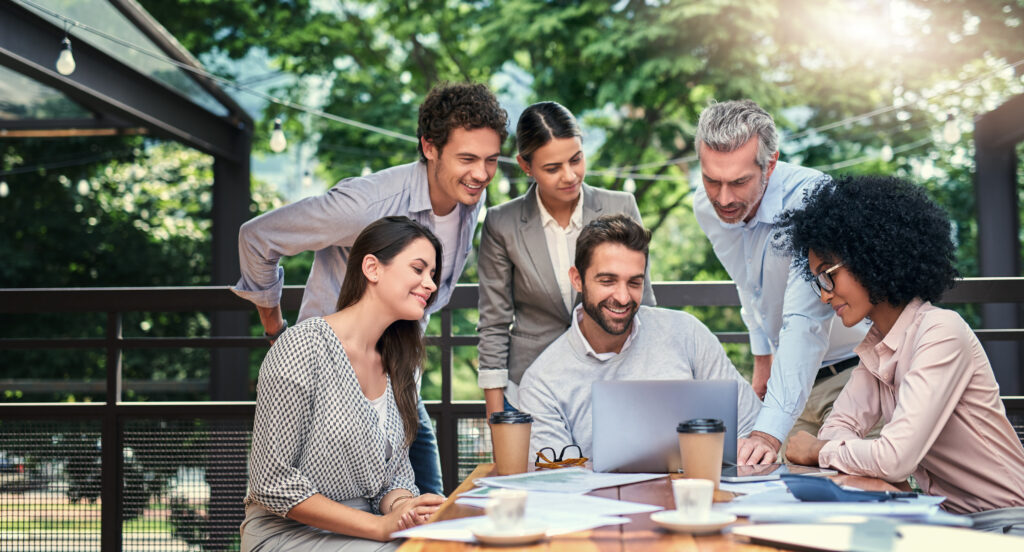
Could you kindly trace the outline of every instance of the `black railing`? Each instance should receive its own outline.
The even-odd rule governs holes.
[[[131,337],[122,332],[126,312],[197,312],[252,311],[251,305],[232,294],[226,287],[161,288],[0,289],[0,315],[83,312],[106,313],[104,337],[0,337],[0,350],[103,349],[106,359],[105,402],[78,404],[53,404],[0,403],[0,452],[6,453],[4,439],[17,441],[21,435],[38,437],[47,431],[17,433],[17,423],[46,421],[91,425],[75,434],[87,445],[95,436],[103,444],[73,457],[52,453],[56,465],[75,477],[70,477],[68,496],[77,496],[92,462],[99,464],[100,544],[103,551],[117,551],[146,531],[126,532],[126,519],[136,514],[128,487],[135,469],[133,455],[158,456],[151,442],[170,426],[189,443],[180,445],[176,462],[190,463],[201,457],[210,494],[200,508],[191,497],[171,496],[162,507],[173,526],[175,537],[208,550],[225,550],[235,546],[245,490],[244,466],[254,402],[219,402],[137,403],[122,401],[122,362],[125,351],[145,349],[265,348],[263,338],[244,336],[178,337]],[[452,310],[476,308],[477,286],[459,285],[447,307],[440,312],[440,335],[428,337],[428,346],[440,348],[441,400],[427,402],[428,412],[436,421],[446,491],[452,490],[459,480],[460,421],[483,419],[484,410],[482,401],[456,401],[452,394],[453,347],[477,345],[476,335],[452,335]],[[661,306],[738,306],[736,288],[729,282],[674,282],[654,284],[656,295]],[[1024,278],[965,279],[945,295],[943,303],[1024,303]],[[975,330],[982,341],[1024,341],[1024,328],[988,328]],[[1024,397],[1005,397],[1004,402],[1015,425],[1024,437]],[[287,286],[281,302],[285,311],[298,309],[303,287]],[[719,332],[719,340],[728,343],[745,342],[745,332]],[[59,448],[58,435],[65,438],[69,433],[50,431],[51,448]],[[234,445],[221,448],[216,441],[228,435]],[[67,550],[82,549],[81,542],[68,541]],[[2,387],[17,386],[16,380],[0,380]],[[0,478],[0,508],[4,508],[2,495],[4,480]],[[17,543],[2,548],[18,551]],[[165,476],[175,467],[164,465]],[[93,459],[82,464],[82,454]],[[34,449],[47,449],[45,441]],[[133,548],[146,549],[133,540]]]

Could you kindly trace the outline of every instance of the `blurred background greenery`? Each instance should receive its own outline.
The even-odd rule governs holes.
[[[692,141],[697,115],[710,100],[752,98],[774,114],[782,134],[782,159],[830,172],[899,174],[922,184],[953,216],[962,274],[977,275],[976,218],[974,206],[972,120],[1024,90],[1024,0],[826,0],[702,1],[640,0],[551,2],[540,0],[475,1],[241,0],[139,0],[141,4],[213,73],[295,103],[414,136],[418,103],[436,82],[472,80],[492,85],[514,122],[525,105],[540,100],[557,100],[577,114],[584,126],[590,185],[632,191],[654,236],[651,259],[653,280],[721,280],[727,277],[693,219],[691,200],[695,167]],[[173,286],[209,284],[212,159],[180,145],[139,137],[0,140],[0,257],[0,287]],[[253,216],[328,187],[341,178],[415,160],[415,146],[229,89],[258,121],[254,153]],[[102,399],[104,352],[98,351],[4,351],[3,401],[85,401]],[[208,398],[209,352],[140,350],[125,356],[126,400],[179,400]],[[96,314],[0,317],[0,335],[102,336],[104,319]],[[125,335],[168,336],[209,335],[206,314],[137,313],[125,320]],[[478,399],[475,347],[455,348],[454,399]],[[527,183],[517,166],[502,163],[486,199],[491,206],[524,192]],[[736,308],[689,309],[715,331],[743,331]],[[26,392],[10,381],[29,379],[99,383],[95,390]],[[308,253],[284,260],[287,284],[304,284],[312,257]],[[272,154],[266,144],[273,118],[281,117],[291,146],[284,154]],[[440,398],[439,352],[432,350],[423,392],[426,399]],[[476,311],[455,312],[455,334],[474,335]],[[748,374],[751,363],[746,345],[727,345],[733,363]],[[146,391],[145,381],[179,382],[173,391]],[[253,386],[264,351],[249,355]],[[476,282],[475,259],[471,257],[461,281]],[[512,136],[502,152],[515,155]],[[252,334],[262,332],[254,315]],[[435,318],[428,333],[440,332]]]

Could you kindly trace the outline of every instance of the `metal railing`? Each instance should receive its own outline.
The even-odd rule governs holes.
[[[211,402],[135,403],[122,401],[122,364],[124,352],[141,349],[222,348],[265,348],[267,343],[260,337],[241,336],[175,337],[132,337],[123,335],[124,314],[132,312],[193,312],[252,311],[251,304],[235,296],[225,287],[159,288],[0,289],[0,315],[79,312],[106,313],[104,337],[0,337],[0,351],[71,349],[103,349],[106,359],[105,402],[78,404],[53,404],[0,403],[0,424],[30,420],[94,421],[100,426],[101,450],[101,550],[108,551],[123,550],[124,505],[126,458],[125,424],[135,420],[212,420],[211,436],[219,423],[240,423],[251,429],[254,402]],[[452,310],[477,308],[477,286],[458,285],[447,308],[440,311],[440,336],[427,336],[428,346],[440,348],[441,389],[439,401],[426,401],[428,412],[436,421],[446,491],[452,490],[458,483],[459,420],[484,417],[483,401],[455,401],[452,396],[453,347],[477,345],[476,335],[452,335]],[[737,306],[738,296],[732,282],[671,282],[654,284],[660,306]],[[242,512],[240,501],[245,491],[243,477],[222,468],[206,474],[210,493],[205,515],[208,522],[233,529],[235,537]],[[963,280],[943,298],[943,303],[1024,303],[1024,278],[978,278]],[[1024,341],[1024,329],[1016,328],[976,329],[982,341]],[[217,452],[219,465],[244,466],[247,452],[242,446]],[[1024,431],[1024,398],[1007,396],[1004,400],[1015,426]],[[285,311],[299,308],[303,286],[287,286],[281,302]],[[208,530],[204,547],[208,550],[224,550],[234,546],[229,535],[214,536]],[[723,343],[746,342],[745,332],[721,332],[716,334]]]

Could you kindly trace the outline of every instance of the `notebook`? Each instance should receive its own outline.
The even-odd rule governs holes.
[[[680,453],[676,427],[680,422],[696,418],[716,418],[722,420],[726,427],[722,462],[735,465],[736,459],[738,382],[733,380],[696,380],[622,381],[611,380],[592,383],[592,422],[593,432],[592,461],[595,472],[672,473],[680,470]]]

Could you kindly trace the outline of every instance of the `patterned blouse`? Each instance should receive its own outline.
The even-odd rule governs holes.
[[[286,331],[275,343],[265,358],[259,373],[255,419],[249,465],[249,491],[244,504],[258,503],[284,517],[291,508],[317,493],[337,502],[363,497],[368,500],[374,513],[379,513],[380,500],[390,491],[401,488],[418,495],[408,454],[402,421],[395,402],[389,377],[385,393],[387,419],[382,432],[377,412],[362,391],[354,371],[340,341],[324,318],[317,317],[308,319]],[[394,454],[387,454],[388,442]]]

